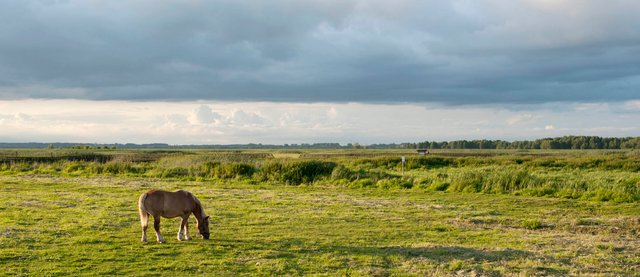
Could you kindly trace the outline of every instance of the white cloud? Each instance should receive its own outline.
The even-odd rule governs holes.
[[[575,108],[576,111],[583,111],[598,112],[602,112],[609,111],[609,104],[607,103],[582,103],[580,104],[575,104],[574,108]]]
[[[180,114],[167,114],[169,115],[164,115],[164,122],[170,124],[178,125],[182,125],[189,124],[189,119],[187,116]]]
[[[264,124],[267,120],[257,112],[249,112],[239,109],[235,109],[231,111],[229,118],[228,116],[229,123],[236,125],[245,126],[252,126]]]
[[[32,117],[24,113],[20,112],[16,114],[15,114],[14,118],[18,121],[27,121],[32,119]]]
[[[640,100],[631,100],[633,101],[628,101],[624,103],[623,107],[626,109],[631,110],[640,111]]]
[[[509,118],[507,121],[508,125],[513,125],[530,123],[535,121],[536,117],[532,114],[520,114]]]
[[[330,120],[336,119],[339,115],[339,114],[337,110],[333,105],[332,108],[331,106],[327,112],[327,115],[328,119],[332,119]]]
[[[35,141],[48,142],[55,141],[121,143],[129,142],[140,143],[163,142],[174,144],[297,143],[330,142],[357,142],[365,144],[433,140],[478,139],[528,139],[564,135],[640,136],[638,125],[638,110],[617,111],[620,107],[634,105],[627,103],[609,103],[610,109],[595,113],[587,109],[574,109],[575,105],[568,105],[564,110],[557,106],[528,106],[526,112],[490,106],[449,106],[431,105],[427,107],[412,104],[396,105],[352,103],[319,103],[311,104],[255,102],[144,102],[65,100],[22,100],[18,101],[0,101],[0,141]],[[543,117],[546,124],[538,124]],[[569,126],[560,128],[554,124]]]
[[[192,111],[192,112],[189,116],[189,121],[193,124],[208,124],[215,123],[216,120],[220,118],[220,115],[212,110],[210,106],[206,105],[201,105]]]

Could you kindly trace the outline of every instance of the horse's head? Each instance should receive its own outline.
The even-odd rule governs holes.
[[[199,232],[203,237],[205,239],[209,239],[210,235],[209,228],[209,216],[205,216],[201,221],[197,222]]]

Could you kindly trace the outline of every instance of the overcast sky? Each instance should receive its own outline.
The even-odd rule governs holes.
[[[367,143],[484,138],[514,140],[566,135],[640,136],[640,0],[415,0],[211,1],[183,0],[1,0],[0,11],[0,141],[163,142],[178,144],[203,143],[250,143],[353,142]]]

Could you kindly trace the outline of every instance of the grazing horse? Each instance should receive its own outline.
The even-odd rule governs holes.
[[[160,217],[170,218],[181,217],[182,221],[177,236],[177,240],[191,240],[188,230],[188,218],[193,213],[196,219],[199,232],[205,239],[209,239],[209,216],[206,215],[200,201],[191,193],[187,191],[181,190],[174,192],[170,192],[159,190],[151,190],[139,196],[139,212],[142,229],[142,242],[147,242],[146,231],[148,224],[149,215],[154,216],[154,227],[157,240],[160,244],[166,242],[160,232]]]

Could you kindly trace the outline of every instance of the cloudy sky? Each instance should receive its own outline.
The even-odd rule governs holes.
[[[22,141],[117,142],[189,144],[354,142],[369,143],[487,138],[513,140],[569,135],[640,136],[640,16],[640,0],[393,0],[308,0],[237,1],[155,0],[1,0],[0,5],[0,141]]]

